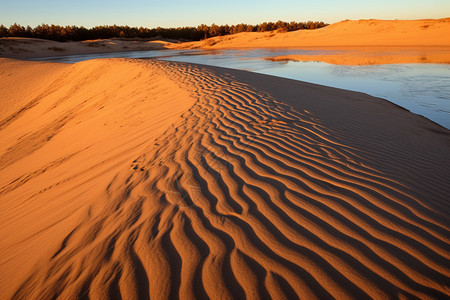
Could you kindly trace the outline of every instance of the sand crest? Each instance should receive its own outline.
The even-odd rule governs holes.
[[[320,46],[342,46],[346,47],[351,46],[450,46],[450,18],[443,19],[407,20],[348,20],[335,23],[323,28],[312,30],[301,30],[289,32],[260,32],[240,33],[234,35],[210,38],[203,41],[171,45],[171,47],[178,48],[203,48],[207,49],[234,48],[280,48],[297,47]]]
[[[243,298],[313,299],[318,298],[402,298],[441,299],[449,296],[450,184],[450,138],[448,130],[387,101],[359,93],[242,71],[171,62],[112,59],[66,65],[0,60],[0,74],[18,82],[24,73],[41,71],[41,77],[25,82],[23,91],[15,91],[13,85],[2,85],[0,97],[15,105],[2,108],[0,127],[0,242],[0,290],[7,299],[68,299],[88,297],[93,299],[204,298],[222,299]]]

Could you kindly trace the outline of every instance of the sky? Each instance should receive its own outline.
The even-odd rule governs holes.
[[[229,25],[242,23],[251,24],[280,20],[285,21],[322,21],[330,24],[347,19],[408,19],[441,18],[450,17],[450,0],[300,0],[191,0],[187,1],[175,0],[146,1],[142,0],[69,0],[52,1],[48,0],[0,0],[0,24],[7,26],[17,23],[24,26],[29,25],[33,27],[42,24],[69,25],[84,26],[88,28],[99,25],[119,25],[140,26],[152,28],[157,27],[171,27],[194,26],[205,24]]]

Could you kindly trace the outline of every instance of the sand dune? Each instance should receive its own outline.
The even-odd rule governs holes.
[[[248,72],[171,62],[110,59],[63,65],[1,60],[0,76],[19,81],[25,73],[42,72],[40,77],[25,82],[21,91],[8,84],[1,86],[0,95],[14,105],[2,109],[0,128],[0,195],[0,289],[6,298],[20,299],[83,298],[99,299],[198,298],[228,299],[261,298],[291,299],[338,298],[401,298],[442,299],[450,296],[449,242],[450,142],[448,130],[381,99],[358,93]]]
[[[413,63],[418,62],[441,63],[448,63],[449,59],[450,33],[450,18],[443,19],[409,20],[348,20],[335,23],[323,28],[312,30],[301,30],[290,32],[258,32],[242,33],[211,38],[201,41],[180,43],[174,40],[157,40],[151,41],[118,39],[91,40],[79,42],[59,42],[47,40],[26,38],[0,38],[0,57],[17,58],[22,59],[68,55],[131,51],[174,49],[197,49],[256,48],[287,48],[330,47],[339,48],[358,47],[362,54],[355,51],[353,59],[349,62],[348,56],[316,57],[310,59],[305,56],[287,58],[293,60],[317,60],[342,64],[365,64],[376,59],[378,63]],[[392,50],[391,46],[399,46],[403,47],[393,56],[388,54]],[[405,46],[408,51],[404,54]],[[276,58],[283,60],[287,57]]]
[[[126,39],[111,39],[89,40],[78,42],[66,41],[68,42],[60,42],[48,40],[31,38],[0,38],[0,57],[28,59],[29,58],[52,57],[66,55],[75,55],[97,53],[106,53],[113,52],[134,51],[163,50],[174,41],[155,40],[151,41]]]
[[[108,60],[87,62],[74,65],[24,62],[2,59],[0,66],[0,77],[7,79],[0,82],[0,97],[2,104],[0,119],[0,188],[1,207],[0,246],[0,292],[13,288],[12,283],[22,275],[31,273],[30,269],[37,259],[57,245],[88,213],[87,207],[98,201],[105,201],[103,194],[108,184],[120,168],[129,164],[145,146],[157,137],[183,112],[193,104],[194,100],[175,83],[160,76],[161,71],[142,64],[134,64],[115,61],[112,65]]]
[[[216,49],[223,48],[268,48],[275,47],[279,48],[296,47],[321,46],[430,46],[450,46],[450,18],[444,19],[416,20],[347,20],[332,24],[326,27],[314,30],[301,30],[283,33],[274,31],[272,32],[263,32],[241,33],[229,36],[211,38],[200,42],[184,43],[180,45],[173,44],[171,47]]]

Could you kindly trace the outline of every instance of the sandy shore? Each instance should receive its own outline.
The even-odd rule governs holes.
[[[242,71],[161,61],[114,59],[88,61],[72,65],[0,59],[0,198],[0,298],[29,299],[69,299],[88,297],[92,299],[205,298],[221,299],[244,298],[398,298],[442,299],[449,297],[450,181],[450,131],[386,101],[359,93]]]

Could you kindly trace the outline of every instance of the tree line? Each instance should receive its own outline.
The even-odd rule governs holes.
[[[57,41],[79,41],[95,39],[124,38],[136,38],[147,39],[159,37],[170,39],[198,41],[204,39],[217,36],[221,36],[243,32],[261,32],[277,30],[282,31],[293,31],[303,29],[315,29],[327,26],[325,22],[287,22],[279,21],[277,22],[266,22],[256,25],[241,24],[235,25],[220,25],[213,24],[209,26],[204,24],[194,27],[163,28],[159,27],[155,28],[133,27],[112,25],[114,26],[98,26],[88,29],[82,26],[65,26],[42,24],[33,28],[29,26],[25,27],[15,23],[9,27],[0,24],[0,37],[25,37],[45,39]]]

